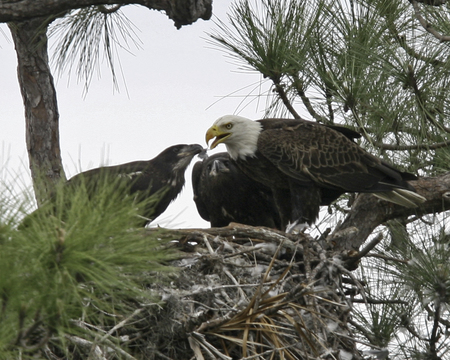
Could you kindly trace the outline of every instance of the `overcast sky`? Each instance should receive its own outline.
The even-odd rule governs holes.
[[[119,76],[120,93],[114,90],[110,74],[106,66],[102,66],[100,78],[95,75],[86,97],[83,93],[83,83],[78,83],[75,75],[59,77],[54,73],[60,117],[60,140],[63,164],[68,178],[79,172],[103,165],[113,165],[138,160],[149,160],[169,146],[181,143],[205,145],[205,131],[219,117],[226,114],[235,113],[254,119],[263,116],[264,100],[244,97],[261,81],[259,75],[242,69],[237,62],[224,52],[209,43],[207,33],[216,28],[213,19],[217,18],[228,23],[226,15],[232,1],[215,1],[213,5],[214,18],[209,21],[199,20],[192,25],[177,30],[165,14],[138,6],[124,6],[123,11],[138,29],[142,49],[131,48],[132,54],[122,51],[120,58],[124,77]],[[24,182],[31,187],[25,139],[25,125],[23,104],[16,75],[17,59],[8,28],[2,23],[0,37],[1,66],[0,71],[1,94],[0,101],[1,147],[0,151],[1,179],[17,172],[23,175]],[[154,223],[173,228],[184,227],[206,227],[210,225],[198,215],[192,197],[191,170],[197,156],[186,171],[186,185],[182,193]],[[219,146],[219,151],[226,151],[225,146]]]

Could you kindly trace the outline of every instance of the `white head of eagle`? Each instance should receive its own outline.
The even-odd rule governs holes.
[[[232,159],[237,160],[238,158],[245,159],[247,156],[254,157],[257,149],[258,138],[262,130],[262,126],[261,123],[239,116],[233,115],[225,115],[215,121],[213,125],[208,130],[206,134],[206,141],[208,144],[211,139],[216,138],[209,148],[214,149],[219,143],[225,143],[229,154]]]

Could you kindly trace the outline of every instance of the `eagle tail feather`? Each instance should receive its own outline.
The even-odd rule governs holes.
[[[372,194],[383,200],[385,200],[405,207],[412,208],[418,207],[421,204],[426,201],[426,198],[412,191],[406,189],[396,188],[391,191],[387,192],[377,192]]]

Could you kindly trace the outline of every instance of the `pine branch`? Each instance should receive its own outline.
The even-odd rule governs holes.
[[[409,260],[404,260],[381,254],[371,253],[369,254],[367,254],[366,257],[370,257],[382,259],[387,262],[388,261],[397,262],[405,264],[407,264]]]
[[[402,151],[426,150],[434,150],[447,147],[450,145],[450,140],[431,144],[426,143],[410,145],[398,145],[382,143],[376,141],[370,138],[369,142],[374,146],[383,150]]]
[[[441,302],[439,298],[440,297],[438,297],[435,302],[435,307],[433,321],[433,325],[430,338],[429,341],[429,350],[432,355],[432,357],[437,359],[438,357],[438,352],[436,347],[438,340],[439,337],[438,333],[439,327],[439,323],[441,311]]]
[[[273,78],[272,77],[273,84],[274,82],[275,89],[283,103],[291,114],[292,114],[295,119],[300,119],[299,115],[294,108],[289,100],[282,84],[281,83],[279,79]]]
[[[304,105],[310,114],[317,122],[322,123],[330,123],[330,120],[325,117],[318,114],[314,109],[309,99],[306,95],[304,91],[302,82],[298,77],[294,77],[294,79],[293,84]],[[331,121],[332,123],[332,118]]]
[[[445,42],[450,41],[450,36],[448,35],[444,35],[437,31],[423,16],[421,12],[420,8],[418,4],[418,1],[414,0],[409,0],[411,3],[414,9],[416,18],[417,18],[419,22],[425,30],[431,34],[437,39],[442,42]]]
[[[441,318],[440,317],[439,322],[447,328],[450,328],[450,320]],[[424,307],[427,312],[428,313],[430,317],[434,317],[435,311],[430,308],[428,304],[427,306]]]

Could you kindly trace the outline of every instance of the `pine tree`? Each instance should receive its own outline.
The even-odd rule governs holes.
[[[212,36],[213,42],[237,59],[246,68],[260,73],[264,79],[258,88],[267,91],[251,95],[267,98],[266,115],[309,118],[324,124],[341,124],[357,129],[362,135],[360,146],[405,170],[422,176],[415,186],[429,199],[438,200],[415,214],[394,210],[389,216],[379,215],[388,211],[385,204],[378,207],[364,194],[346,203],[343,199],[332,205],[317,226],[317,232],[330,231],[335,235],[327,238],[335,242],[335,249],[360,250],[355,256],[360,262],[353,275],[360,285],[354,284],[348,296],[353,311],[349,323],[354,332],[358,351],[344,358],[450,359],[449,323],[450,279],[448,211],[450,148],[449,108],[450,52],[448,45],[450,29],[450,10],[441,2],[366,0],[354,1],[239,0],[234,4],[227,23],[221,21]]]

